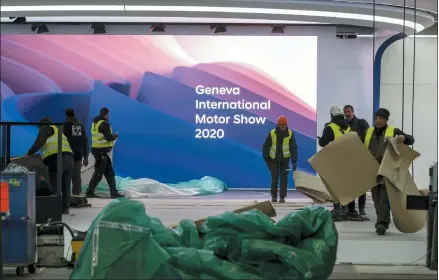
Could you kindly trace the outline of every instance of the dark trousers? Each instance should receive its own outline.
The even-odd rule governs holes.
[[[366,198],[366,194],[364,194],[358,197],[358,206],[359,210],[365,210]],[[348,211],[351,212],[355,212],[355,200],[354,200],[348,204]]]
[[[82,164],[82,160],[74,160],[73,168],[72,173],[72,194],[75,195],[80,195],[82,190],[81,172]]]
[[[271,173],[271,194],[273,198],[277,198],[278,188],[279,176],[280,178],[280,198],[284,198],[287,197],[288,170],[287,172],[286,168],[287,170],[289,166],[288,161],[276,162],[272,161],[268,161],[268,167]]]
[[[376,225],[375,226],[379,225],[383,225],[387,228],[389,226],[391,217],[390,214],[391,209],[390,208],[390,204],[387,193],[386,187],[384,184],[380,184],[371,189],[372,198],[374,203],[375,208],[377,217]]]
[[[69,209],[70,205],[71,189],[72,171],[73,167],[73,156],[65,153],[62,157],[62,171],[61,169],[62,175],[61,186],[58,186],[57,181],[57,161],[56,159],[52,161],[48,164],[49,174],[49,179],[52,186],[52,193],[55,194],[58,192],[59,188],[61,188],[62,201],[63,209]]]
[[[109,186],[111,195],[117,195],[118,193],[116,187],[115,173],[112,164],[110,157],[106,154],[101,155],[99,154],[94,154],[95,162],[95,169],[89,184],[87,191],[87,193],[93,193],[104,175],[106,179]]]

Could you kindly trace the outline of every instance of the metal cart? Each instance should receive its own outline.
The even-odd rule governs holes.
[[[434,271],[438,271],[438,206],[437,208],[438,200],[438,164],[436,161],[429,169],[430,182],[429,189],[429,196],[409,195],[407,197],[407,203],[406,208],[412,210],[427,210],[428,215],[427,222],[427,246],[426,263],[426,267]]]
[[[35,265],[37,257],[36,234],[36,224],[37,216],[35,203],[36,199],[35,186],[36,177],[34,172],[13,174],[1,172],[7,167],[11,159],[11,126],[39,126],[43,124],[39,122],[0,122],[0,136],[1,142],[0,149],[0,182],[7,182],[9,186],[9,191],[10,211],[8,216],[6,213],[1,213],[0,232],[0,275],[3,280],[3,266],[16,266],[16,272],[17,276],[23,275],[26,266],[29,273],[36,273]],[[62,152],[57,153],[57,186],[52,186],[56,199],[61,201],[61,188],[57,187],[61,185],[62,177],[61,169],[62,163]],[[62,151],[62,123],[43,123],[46,125],[56,125],[58,128],[58,151]],[[62,208],[52,210],[61,213]]]

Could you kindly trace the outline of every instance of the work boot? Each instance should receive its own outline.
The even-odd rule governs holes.
[[[117,194],[113,194],[111,195],[111,199],[124,198],[125,196],[119,193],[115,193]]]
[[[89,192],[87,191],[85,196],[87,197],[85,198],[101,198],[98,196],[93,192]]]
[[[277,201],[277,197],[272,197],[271,201],[272,203],[276,203]]]
[[[363,216],[367,216],[366,211],[365,213],[365,209],[360,209],[359,212],[360,215]]]
[[[70,208],[65,208],[62,213],[63,214],[67,215],[70,214],[69,209]]]
[[[386,231],[387,230],[385,226],[380,224],[381,225],[377,225],[376,228],[376,233],[381,236],[384,235],[385,235]]]
[[[281,197],[279,200],[279,203],[285,203],[285,198]]]

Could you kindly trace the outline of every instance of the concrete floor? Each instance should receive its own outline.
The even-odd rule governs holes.
[[[405,234],[398,232],[392,225],[386,236],[377,236],[374,229],[375,212],[369,199],[366,210],[371,221],[365,222],[341,222],[337,223],[339,234],[339,243],[337,265],[331,279],[437,279],[437,274],[423,267],[425,263],[426,245],[426,229],[414,234]],[[229,191],[223,194],[200,197],[170,198],[141,199],[148,215],[160,218],[165,225],[171,225],[177,223],[182,219],[198,219],[218,214],[251,204],[251,203],[264,201],[270,198],[268,192],[255,192]],[[103,199],[90,199],[89,201],[93,206],[92,208],[72,209],[70,215],[63,216],[63,220],[73,228],[80,230],[86,230],[94,218],[110,201]],[[298,192],[290,191],[286,204],[274,204],[279,219],[288,213],[301,207],[311,205],[312,201]],[[31,278],[46,279],[67,279],[70,271],[66,269],[44,269],[40,274]],[[70,237],[66,232],[66,253],[69,249]]]

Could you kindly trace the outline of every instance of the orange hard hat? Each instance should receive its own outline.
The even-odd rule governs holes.
[[[287,125],[288,123],[287,118],[285,116],[281,115],[281,117],[280,115],[277,121],[277,124],[280,125]]]

